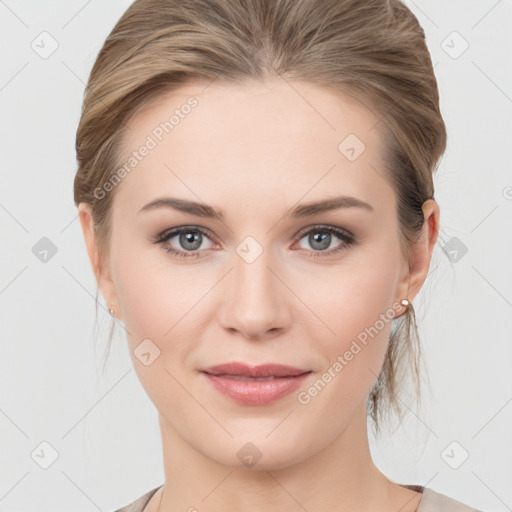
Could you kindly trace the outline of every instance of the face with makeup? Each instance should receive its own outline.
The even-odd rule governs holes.
[[[393,317],[405,313],[400,299],[414,299],[426,276],[437,233],[439,209],[432,199],[424,204],[425,226],[410,269],[400,249],[395,192],[387,179],[378,118],[369,110],[345,96],[313,84],[298,82],[292,88],[286,81],[276,79],[239,85],[190,83],[160,98],[130,119],[122,144],[122,165],[137,153],[137,162],[113,189],[111,237],[102,267],[94,266],[100,289],[108,304],[114,304],[117,318],[125,324],[133,365],[146,392],[158,410],[163,436],[176,450],[235,468],[244,468],[243,454],[254,454],[257,469],[283,469],[315,457],[340,443],[356,451],[366,443],[366,399],[383,364]],[[227,362],[240,362],[253,366],[271,363],[287,365],[309,372],[295,390],[267,404],[242,403],[219,391],[201,370]],[[87,207],[81,209],[81,220],[91,261],[96,250]],[[179,112],[171,129],[165,123],[177,108]],[[194,108],[183,108],[193,98]]]

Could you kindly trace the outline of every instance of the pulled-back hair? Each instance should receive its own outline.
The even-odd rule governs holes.
[[[100,253],[105,254],[108,246],[112,202],[115,191],[100,197],[94,191],[103,188],[119,166],[121,144],[128,120],[143,107],[163,95],[190,81],[236,83],[278,77],[291,81],[303,81],[334,89],[353,98],[377,115],[386,153],[384,165],[396,194],[401,250],[409,262],[412,247],[419,237],[424,222],[422,204],[434,195],[433,176],[446,145],[446,128],[440,112],[438,88],[423,31],[413,13],[397,0],[136,0],[121,17],[106,40],[94,64],[86,87],[81,117],[76,137],[78,169],[74,181],[74,199],[76,206],[83,201],[91,206]],[[420,385],[419,373],[420,349],[414,309],[410,303],[406,313],[394,320],[383,367],[368,398],[368,411],[379,431],[379,417],[393,409],[402,415],[398,394],[403,375],[415,376],[417,397]]]

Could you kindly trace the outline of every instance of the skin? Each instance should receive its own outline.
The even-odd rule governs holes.
[[[255,365],[274,361],[313,371],[298,391],[306,390],[348,349],[357,335],[405,297],[412,301],[425,281],[439,228],[439,207],[433,199],[423,205],[425,223],[409,269],[399,247],[395,192],[385,177],[379,120],[369,109],[338,93],[309,83],[271,79],[242,85],[190,83],[161,98],[131,118],[123,143],[124,157],[141,146],[154,128],[193,95],[199,103],[115,188],[109,251],[101,253],[95,241],[89,205],[79,205],[80,220],[90,260],[102,294],[126,327],[132,362],[142,385],[158,410],[164,457],[165,487],[156,493],[145,510],[170,510],[226,511],[303,511],[340,510],[409,512],[416,510],[422,495],[388,479],[372,462],[368,444],[366,400],[383,363],[391,326],[390,320],[368,343],[308,404],[300,404],[297,391],[271,404],[260,406],[240,405],[216,391],[198,369],[233,360]],[[179,258],[165,251],[165,245],[187,252],[177,236],[163,244],[151,243],[162,231],[181,226],[202,227],[209,232],[198,250],[202,257]],[[294,206],[340,195],[351,195],[372,205],[373,212],[353,206],[296,219],[284,215]],[[164,195],[196,201],[222,209],[226,220],[199,217],[165,207],[138,213],[145,204]],[[318,224],[347,230],[358,242],[333,255],[332,251],[346,244],[334,234],[324,253],[305,229]],[[355,161],[350,161],[337,149],[341,141],[352,132],[367,146]],[[160,349],[160,356],[149,366],[142,365],[132,351],[147,337]],[[264,250],[256,260],[248,264],[235,250],[249,234]],[[247,442],[252,442],[262,454],[256,465],[248,469],[236,455]],[[402,305],[395,310],[395,317],[406,312]]]

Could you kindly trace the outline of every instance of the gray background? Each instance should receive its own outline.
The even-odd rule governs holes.
[[[76,169],[74,141],[86,79],[102,42],[131,1],[0,1],[0,103],[2,124],[0,155],[1,182],[0,193],[1,250],[0,299],[1,345],[0,461],[0,511],[107,511],[127,503],[164,481],[157,413],[137,380],[120,327],[106,374],[99,372],[111,317],[101,301],[97,333],[94,328],[94,297],[96,289],[72,198],[72,184]],[[423,410],[411,407],[403,428],[371,441],[372,453],[380,469],[397,482],[422,484],[487,511],[512,510],[512,194],[511,147],[512,103],[511,41],[512,5],[510,0],[467,1],[406,1],[424,27],[438,79],[449,143],[436,177],[436,196],[441,208],[441,232],[427,282],[415,303],[433,394],[425,393]],[[58,458],[51,464],[53,449]],[[98,337],[98,354],[93,350]]]

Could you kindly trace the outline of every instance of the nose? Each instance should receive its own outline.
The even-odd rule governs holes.
[[[266,250],[255,261],[249,262],[235,253],[233,261],[234,267],[224,281],[222,292],[223,298],[220,310],[220,321],[223,328],[233,333],[239,333],[250,340],[259,340],[275,336],[287,329],[291,321],[291,314],[288,301],[290,293],[280,277]]]

